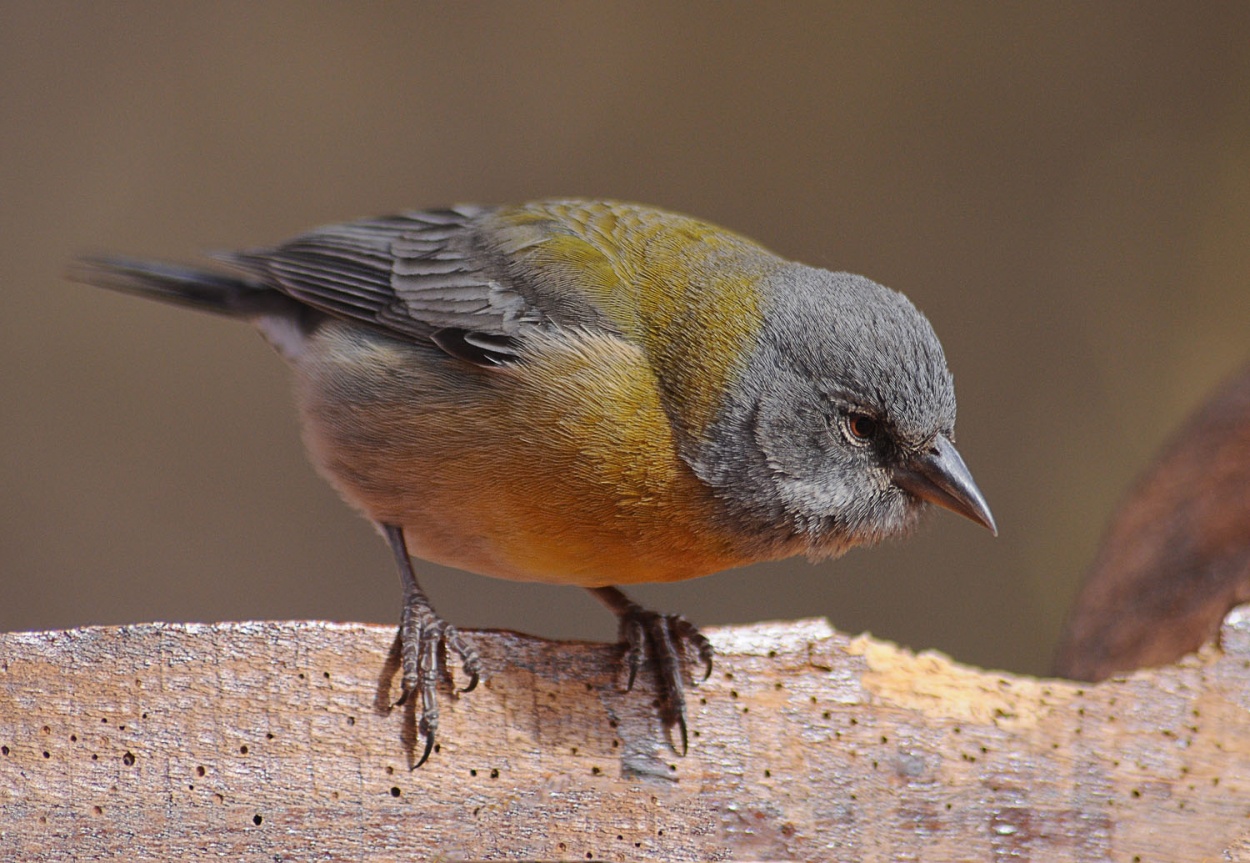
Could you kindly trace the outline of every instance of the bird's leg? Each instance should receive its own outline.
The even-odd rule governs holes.
[[[480,679],[480,659],[472,644],[463,638],[457,629],[437,615],[417,581],[408,552],[402,527],[383,523],[382,529],[393,551],[404,589],[404,602],[398,636],[400,646],[402,690],[396,706],[403,704],[416,693],[420,698],[421,716],[417,730],[424,741],[423,753],[412,769],[425,763],[432,751],[439,720],[439,712],[436,689],[440,675],[446,674],[446,655],[449,647],[460,656],[463,670],[471,679],[461,691],[467,693],[475,688]]]
[[[592,594],[619,618],[619,638],[624,646],[628,677],[627,689],[631,689],[645,658],[649,655],[656,665],[660,716],[665,729],[669,734],[669,745],[677,753],[685,756],[687,749],[687,727],[683,675],[686,659],[694,654],[705,668],[701,681],[710,677],[714,652],[711,643],[688,621],[680,615],[658,613],[640,606],[615,587],[589,588]],[[681,744],[680,750],[672,743],[671,730],[675,725],[679,728]]]

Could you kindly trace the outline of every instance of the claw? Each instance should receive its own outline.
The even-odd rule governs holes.
[[[424,750],[420,758],[409,770],[414,771],[425,763],[432,752],[434,744],[434,730],[428,721],[428,717],[423,715],[419,725],[419,733],[425,740]]]
[[[684,712],[676,720],[676,724],[680,731],[681,749],[677,748],[672,739],[672,726],[666,727],[666,735],[668,744],[671,750],[682,757],[685,757],[688,751],[688,739],[686,718]]]
[[[444,654],[448,645],[461,659],[462,671],[470,677],[467,685],[458,691],[463,694],[473,691],[481,680],[481,665],[480,658],[472,644],[462,637],[458,630],[454,626],[444,623]]]
[[[636,618],[627,619],[621,618],[620,637],[626,648],[626,662],[629,674],[625,691],[632,691],[637,675],[643,664],[645,646],[647,638],[647,633],[641,620]]]
[[[704,672],[701,678],[695,684],[705,682],[710,678],[713,668],[713,657],[710,648],[706,656],[701,653],[701,659],[704,665]]]
[[[433,751],[439,722],[438,683],[441,678],[451,679],[447,669],[448,649],[455,650],[470,681],[460,692],[470,692],[478,685],[481,675],[481,664],[478,654],[469,641],[463,638],[457,629],[439,618],[417,583],[407,552],[402,529],[396,526],[383,524],[382,529],[392,548],[404,588],[404,605],[398,634],[401,675],[401,693],[394,706],[409,704],[414,693],[419,694],[421,715],[417,728],[418,733],[424,740],[423,752],[410,769],[415,770],[426,762]]]
[[[656,668],[660,718],[670,747],[676,754],[684,756],[688,750],[688,732],[683,677],[686,661],[696,655],[704,671],[701,680],[707,680],[712,672],[713,649],[710,642],[686,619],[678,615],[662,614],[645,609],[630,600],[616,588],[596,588],[591,592],[617,614],[620,621],[620,637],[624,647],[624,664],[628,672],[626,691],[631,691],[645,657],[650,656]],[[679,731],[680,749],[672,737],[674,726]]]
[[[439,680],[449,676],[446,660],[449,648],[458,654],[470,681],[459,692],[468,692],[476,688],[481,679],[480,660],[475,650],[454,627],[436,616],[431,609],[410,597],[406,602],[400,632],[402,646],[401,659],[403,668],[402,693],[395,706],[406,704],[415,693],[419,695],[421,716],[417,731],[424,740],[423,753],[411,769],[416,769],[426,762],[433,751],[440,715],[437,691]]]
[[[681,625],[680,637],[688,649],[693,648],[697,654],[700,662],[704,667],[704,672],[702,676],[697,682],[704,682],[710,678],[713,668],[714,649],[709,641],[691,624],[683,618],[678,617],[677,622]]]

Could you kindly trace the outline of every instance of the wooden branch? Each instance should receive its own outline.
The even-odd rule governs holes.
[[[1141,668],[1171,664],[1215,637],[1228,610],[1250,598],[1250,364],[1237,372],[1188,418],[1133,487],[1114,515],[1068,616],[1056,653],[1056,673],[1068,678],[1093,681]]]
[[[440,748],[425,767],[411,773],[403,712],[384,710],[391,698],[390,627],[320,623],[151,625],[0,635],[0,859],[255,860],[381,860],[429,858],[895,860],[1250,860],[1250,611],[1238,610],[1225,623],[1222,646],[1167,668],[1086,686],[982,672],[929,653],[916,656],[866,637],[849,639],[816,620],[712,630],[719,657],[712,678],[692,692],[690,754],[674,756],[657,725],[648,680],[622,693],[615,647],[551,642],[500,632],[473,633],[491,675],[475,693],[444,700]]]

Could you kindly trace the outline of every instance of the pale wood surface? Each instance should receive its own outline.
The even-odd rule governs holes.
[[[440,748],[425,767],[409,773],[402,712],[379,710],[394,694],[378,685],[394,635],[391,627],[307,622],[134,626],[0,635],[0,860],[375,860],[449,858],[872,860],[1250,860],[1250,613],[1234,611],[1223,631],[1223,652],[1212,648],[1173,667],[1086,686],[983,672],[928,654],[915,656],[868,638],[848,639],[818,620],[711,630],[719,656],[713,678],[692,693],[690,754],[680,759],[669,750],[653,716],[649,681],[624,694],[609,645],[548,642],[507,633],[473,633],[491,675],[475,693],[445,700]]]

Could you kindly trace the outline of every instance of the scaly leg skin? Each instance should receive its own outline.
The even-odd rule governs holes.
[[[712,671],[713,649],[709,641],[682,616],[651,611],[630,600],[623,592],[614,587],[590,588],[592,594],[618,617],[620,638],[625,648],[625,660],[628,670],[627,691],[631,690],[645,657],[649,654],[656,666],[660,716],[671,748],[684,757],[688,748],[686,711],[683,678],[684,660],[693,653],[705,668],[701,680],[707,680]],[[679,728],[681,744],[680,750],[673,744],[671,729],[675,726]]]
[[[463,670],[470,677],[468,685],[458,692],[465,693],[472,691],[478,684],[481,670],[479,656],[471,643],[464,639],[456,628],[439,617],[418,584],[407,549],[402,527],[382,523],[382,529],[394,553],[404,590],[404,604],[399,631],[402,677],[402,693],[395,706],[405,704],[415,693],[419,694],[421,715],[417,731],[424,740],[423,754],[410,769],[415,770],[426,762],[432,751],[439,722],[437,684],[440,676],[446,675],[446,659],[449,646],[460,657]]]

